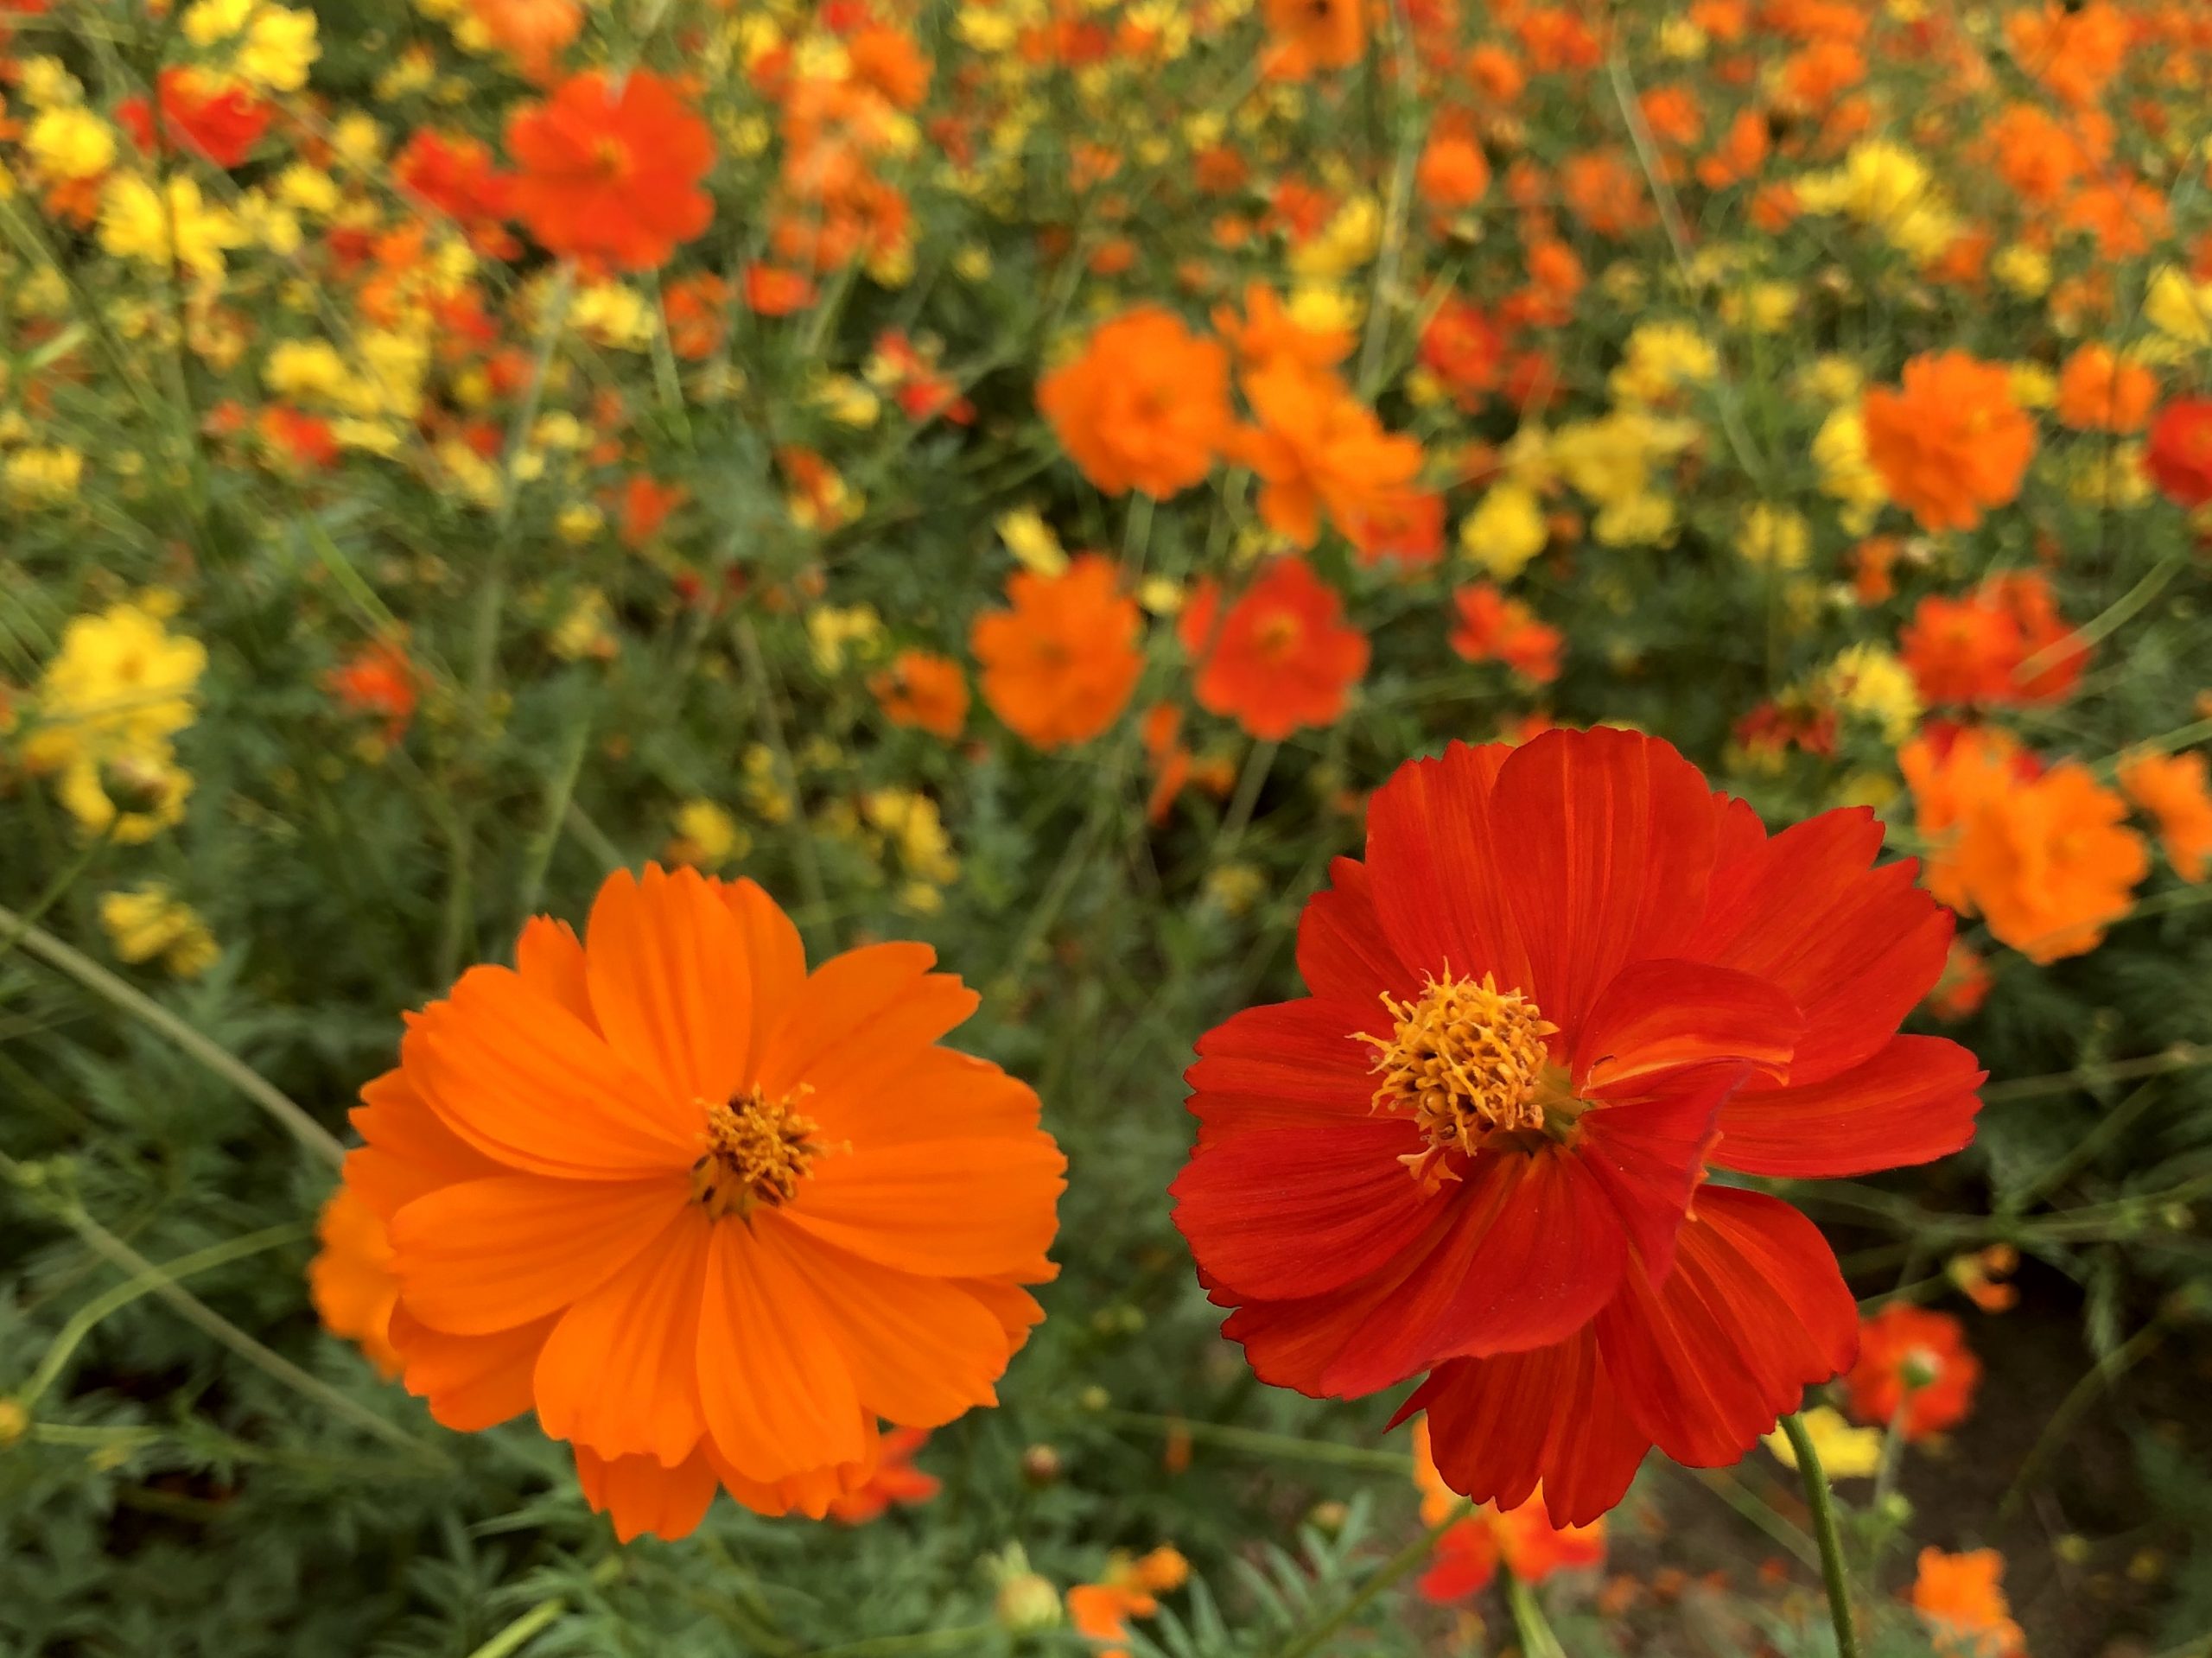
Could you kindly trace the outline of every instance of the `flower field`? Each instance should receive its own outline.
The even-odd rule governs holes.
[[[0,1655],[67,1658],[759,1656],[2212,1658],[2212,10],[2159,0],[0,0]]]

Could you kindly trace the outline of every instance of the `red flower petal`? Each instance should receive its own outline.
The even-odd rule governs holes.
[[[1716,1123],[1721,1139],[1712,1154],[1715,1164],[1750,1173],[1789,1178],[1841,1177],[1925,1163],[1960,1149],[1971,1140],[1980,1102],[1977,1091],[1986,1075],[1970,1051],[1947,1039],[1900,1035],[1853,1068],[1811,1085],[1740,1089],[1723,1108]]]
[[[1187,1104],[1202,1122],[1198,1142],[1202,1149],[1227,1134],[1262,1129],[1330,1127],[1371,1121],[1374,1089],[1373,1049],[1354,1039],[1356,1013],[1350,1004],[1327,1004],[1308,999],[1245,1009],[1201,1037],[1197,1045],[1199,1059],[1185,1075],[1192,1093]],[[1378,1032],[1388,1029],[1388,1015],[1377,1001],[1371,1021]]]
[[[1883,826],[1864,808],[1834,810],[1767,838],[1749,833],[1756,816],[1738,803],[1730,808],[1730,856],[1716,867],[1707,913],[1682,952],[1770,980],[1796,1001],[1807,1021],[1789,1075],[1797,1083],[1822,1080],[1863,1061],[1878,1051],[1941,975],[1953,929],[1952,917],[1913,883],[1916,866],[1911,860],[1872,867],[1883,842]]]
[[[1702,917],[1715,840],[1715,809],[1704,778],[1669,745],[1637,734],[1599,727],[1586,732],[1547,731],[1510,754],[1498,772],[1487,816],[1496,869],[1486,876],[1505,890],[1527,957],[1528,976],[1515,981],[1530,993],[1544,1017],[1573,1035],[1619,969],[1637,957],[1674,951]]]
[[[1422,976],[1399,959],[1376,912],[1369,870],[1356,860],[1339,857],[1331,867],[1332,886],[1315,893],[1308,900],[1300,919],[1297,955],[1301,976],[1315,998],[1344,1001],[1370,1012],[1378,1011],[1383,994],[1402,997],[1418,994]]]
[[[1858,1343],[1857,1306],[1818,1228],[1788,1204],[1764,1194],[1709,1186],[1699,1195],[1696,1215],[1680,1234],[1674,1271],[1656,1290],[1637,1274],[1627,1276],[1624,1293],[1599,1315],[1596,1326],[1602,1355],[1636,1422],[1667,1455],[1689,1466],[1717,1466],[1734,1463],[1784,1413],[1798,1407],[1806,1386],[1827,1380],[1850,1365]]]
[[[1624,1228],[1648,1279],[1656,1282],[1671,1269],[1675,1245],[1714,1136],[1717,1115],[1745,1072],[1741,1065],[1715,1065],[1678,1072],[1652,1084],[1647,1093],[1634,1101],[1610,1103],[1588,1112],[1580,1119],[1576,1153],[1605,1191],[1618,1224]]]
[[[1440,759],[1415,761],[1402,766],[1373,797],[1369,812],[1368,868],[1377,918],[1399,958],[1417,974],[1438,979],[1494,974],[1503,985],[1526,986],[1527,960],[1514,927],[1508,879],[1518,880],[1510,843],[1499,841],[1492,819],[1491,791],[1510,752],[1499,744],[1474,748],[1454,743]]]
[[[1547,1511],[1554,1526],[1587,1525],[1619,1502],[1651,1444],[1625,1410],[1592,1331],[1586,1328],[1567,1340],[1544,1348],[1489,1358],[1456,1361],[1438,1368],[1400,1413],[1427,1410],[1432,1457],[1449,1488],[1507,1510],[1524,1503],[1541,1483]]]
[[[1408,1119],[1377,1117],[1325,1128],[1302,1128],[1240,1134],[1200,1150],[1169,1189],[1179,1204],[1173,1217],[1207,1277],[1243,1298],[1291,1299],[1327,1293],[1384,1266],[1432,1225],[1450,1197],[1426,1192],[1399,1159],[1421,1152],[1423,1136]]]
[[[1656,958],[1632,963],[1608,984],[1575,1036],[1570,1067],[1580,1090],[1604,1096],[1636,1080],[1688,1065],[1734,1062],[1754,1066],[1777,1077],[1786,1075],[1802,1021],[1789,997],[1768,981],[1743,972],[1682,960]]]

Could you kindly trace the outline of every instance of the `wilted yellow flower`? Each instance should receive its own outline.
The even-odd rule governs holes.
[[[161,957],[171,971],[183,978],[197,977],[213,963],[220,953],[211,933],[198,913],[160,882],[149,882],[131,889],[105,893],[99,903],[99,918],[119,959],[134,964]]]
[[[569,661],[612,658],[618,648],[613,629],[611,607],[603,591],[590,587],[579,594],[549,636],[548,645],[556,656]]]
[[[1516,577],[1544,547],[1549,536],[1541,504],[1533,490],[1508,480],[1493,486],[1460,524],[1458,538],[1463,555],[1502,581]]]

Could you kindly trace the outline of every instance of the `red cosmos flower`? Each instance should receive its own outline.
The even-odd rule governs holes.
[[[1457,297],[1446,297],[1422,327],[1419,346],[1421,365],[1437,378],[1462,410],[1471,411],[1480,407],[1488,394],[1498,387],[1504,368],[1505,339],[1500,330],[1475,305]]]
[[[1860,1352],[1846,1381],[1850,1412],[1862,1421],[1886,1427],[1902,1412],[1904,1438],[1914,1443],[1950,1428],[1967,1417],[1981,1375],[1981,1365],[1967,1344],[1960,1321],[1952,1315],[1894,1301],[1862,1323]]]
[[[346,712],[378,716],[383,721],[385,740],[396,743],[404,733],[418,701],[418,674],[404,649],[393,642],[378,641],[363,646],[343,664],[329,671],[326,678],[327,689]]]
[[[214,82],[187,67],[163,68],[156,81],[156,95],[162,117],[162,137],[167,143],[226,170],[240,166],[266,131],[274,112],[240,86]],[[118,105],[115,113],[143,151],[153,151],[156,136],[153,120],[145,98],[135,96]]]
[[[1483,582],[1457,590],[1453,596],[1459,621],[1447,641],[1456,654],[1471,662],[1498,660],[1533,682],[1548,684],[1559,677],[1564,638],[1560,630],[1537,619],[1526,603],[1505,596],[1494,583]]]
[[[1179,638],[1197,664],[1195,695],[1208,711],[1233,717],[1249,734],[1264,740],[1279,740],[1304,727],[1328,727],[1344,714],[1350,688],[1364,674],[1370,657],[1369,642],[1359,630],[1345,623],[1339,596],[1297,556],[1284,556],[1268,566],[1218,620],[1220,590],[1210,579],[1200,583],[1179,617]]]
[[[394,159],[393,171],[400,184],[440,213],[455,221],[468,236],[473,245],[487,257],[510,258],[520,251],[519,245],[503,225],[511,210],[513,179],[496,167],[490,147],[466,135],[447,134],[426,128],[415,132]]]
[[[715,148],[709,130],[665,79],[638,69],[614,86],[599,71],[579,73],[564,81],[545,102],[524,106],[508,120],[506,145],[521,168],[512,185],[512,209],[541,245],[556,255],[639,271],[664,264],[678,244],[701,235],[712,219],[712,200],[698,185],[715,162]]]
[[[2212,502],[2212,398],[2179,398],[2164,405],[2150,428],[2144,465],[2158,488],[2177,505],[2194,509]]]
[[[1987,578],[1969,594],[1956,600],[1931,595],[1923,599],[1899,638],[1899,651],[1925,702],[2037,707],[2061,701],[2075,688],[2089,659],[2087,645],[2066,644],[2075,632],[2061,614],[2049,582],[2039,571],[2003,572]],[[2039,664],[2033,675],[2022,675],[2031,661]]]
[[[1777,1197],[1706,1183],[1707,1167],[1789,1178],[1851,1175],[1937,1159],[1969,1140],[1982,1071],[1958,1044],[1895,1032],[1941,970],[1953,924],[1902,862],[1873,868],[1882,828],[1865,809],[1833,811],[1773,835],[1664,742],[1622,730],[1549,731],[1518,747],[1462,746],[1402,767],[1370,803],[1365,862],[1343,859],[1304,912],[1298,950],[1307,998],[1243,1011],[1204,1037],[1188,1079],[1200,1128],[1193,1158],[1172,1188],[1203,1281],[1261,1379],[1319,1396],[1363,1396],[1429,1371],[1402,1413],[1427,1409],[1435,1462],[1454,1490],[1512,1509],[1541,1486],[1554,1524],[1582,1524],[1615,1504],[1652,1445],[1692,1466],[1734,1462],[1815,1384],[1847,1368],[1859,1343],[1855,1304],[1819,1230]]]

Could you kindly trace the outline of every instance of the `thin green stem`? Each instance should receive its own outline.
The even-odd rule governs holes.
[[[519,896],[519,912],[525,919],[536,912],[550,864],[561,836],[589,742],[592,718],[588,710],[570,734],[556,768],[547,785],[544,812],[539,830],[526,850]]]
[[[1804,1532],[1757,1496],[1726,1470],[1680,1468],[1680,1471],[1694,1480],[1808,1566],[1819,1564],[1818,1548]],[[1665,1466],[1681,1467],[1669,1462]]]
[[[569,1598],[564,1595],[548,1598],[515,1618],[469,1655],[469,1658],[511,1658],[569,1610]],[[612,1584],[623,1571],[623,1557],[617,1553],[600,1563],[590,1573],[589,1580],[594,1587],[603,1588]]]
[[[1525,1658],[1567,1658],[1565,1650],[1550,1625],[1530,1585],[1512,1572],[1509,1565],[1500,1566],[1504,1595]]]
[[[1289,1459],[1376,1471],[1410,1478],[1413,1464],[1408,1455],[1220,1424],[1191,1421],[1170,1416],[1115,1410],[1091,1413],[1090,1418],[1112,1426],[1167,1436],[1180,1432],[1194,1442],[1270,1459]]]
[[[2181,1043],[2158,1053],[2133,1059],[2084,1065],[2067,1071],[1986,1085],[1981,1091],[1985,1105],[2084,1089],[2100,1083],[2126,1081],[2212,1064],[2212,1047]]]
[[[1854,1623],[1834,1496],[1813,1439],[1797,1413],[1783,1416],[1780,1423],[1796,1458],[1821,1555],[1823,1578],[1840,1658],[1859,1658],[1859,1648]]]
[[[73,1352],[101,1322],[133,1301],[185,1278],[305,1238],[313,1229],[306,1223],[289,1223],[230,1240],[160,1264],[114,1286],[86,1303],[67,1320],[31,1376],[15,1396],[15,1401],[29,1411],[62,1373]]]
[[[1322,1649],[1327,1642],[1374,1601],[1425,1562],[1445,1534],[1468,1516],[1475,1506],[1471,1499],[1462,1498],[1444,1518],[1418,1536],[1371,1572],[1344,1602],[1312,1627],[1295,1636],[1279,1651],[1275,1658],[1304,1658]]]
[[[148,1026],[260,1105],[308,1150],[335,1168],[344,1164],[345,1147],[297,1104],[243,1062],[105,969],[3,906],[0,905],[0,931],[20,931],[23,948]]]
[[[2068,1436],[2100,1391],[2117,1382],[2160,1344],[2170,1330],[2164,1315],[2154,1318],[2086,1373],[2068,1393],[2026,1455],[1996,1512],[1999,1522],[2009,1517],[2017,1508],[2050,1454]]]

